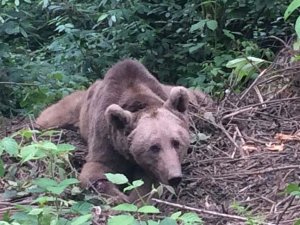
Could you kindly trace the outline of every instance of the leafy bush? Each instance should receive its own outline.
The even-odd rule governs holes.
[[[77,0],[65,2],[44,0],[40,1],[34,0],[18,1],[4,0],[0,10],[0,20],[3,24],[0,28],[0,84],[1,88],[0,111],[6,115],[18,112],[18,109],[26,109],[26,112],[38,112],[41,107],[54,101],[75,89],[82,89],[91,80],[101,77],[109,66],[124,57],[133,57],[139,59],[156,75],[164,82],[175,83],[202,88],[207,92],[217,96],[223,93],[224,89],[230,85],[229,78],[232,71],[225,66],[228,61],[245,56],[249,56],[271,60],[274,52],[278,49],[269,35],[282,37],[293,33],[292,27],[281,17],[288,4],[285,0],[268,1],[252,0],[248,1],[238,0],[219,0],[198,2],[194,0],[178,1],[172,1],[104,0],[97,2],[91,0],[83,2]]]
[[[109,225],[116,225],[121,224],[125,225],[138,224],[161,225],[165,224],[176,225],[178,220],[184,225],[191,225],[202,224],[202,221],[197,214],[189,212],[175,212],[169,217],[162,216],[159,209],[152,205],[144,203],[139,206],[132,204],[125,203],[112,207],[99,200],[99,196],[94,198],[90,193],[80,200],[81,191],[76,185],[80,182],[73,177],[75,172],[73,169],[68,157],[71,152],[75,150],[75,147],[69,144],[60,144],[50,141],[60,132],[52,131],[47,131],[43,133],[33,130],[29,130],[25,129],[18,132],[10,137],[6,137],[0,140],[0,155],[4,160],[0,160],[0,177],[4,178],[6,185],[5,193],[1,193],[1,199],[5,202],[6,199],[23,196],[25,199],[29,194],[35,197],[33,201],[17,203],[14,205],[18,212],[9,213],[10,207],[0,222],[1,225],[39,225],[60,224],[71,225],[76,225],[91,224],[92,216],[92,208],[96,205],[92,203],[96,198],[102,209],[106,208],[110,209],[110,215],[107,221]],[[137,180],[130,183],[124,175],[107,173],[106,176],[108,180],[117,185],[126,185],[123,192],[134,190],[145,183],[141,180]],[[18,180],[19,173],[26,176]],[[31,170],[38,170],[38,172],[27,173]]]

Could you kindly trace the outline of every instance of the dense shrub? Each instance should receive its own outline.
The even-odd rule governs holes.
[[[126,1],[122,0],[83,1],[77,0],[68,1],[30,0],[21,1],[17,0],[3,0],[0,13],[0,70],[0,111],[6,115],[18,112],[19,108],[27,111],[37,113],[43,105],[48,104],[74,90],[83,88],[91,80],[101,77],[106,69],[121,58],[132,57],[139,59],[163,82],[178,83],[188,86],[199,87],[212,94],[217,95],[223,94],[224,88],[230,85],[228,81],[230,70],[224,66],[228,61],[241,56],[253,56],[270,60],[281,45],[269,36],[286,37],[292,32],[292,28],[282,17],[289,1],[279,0],[272,1],[248,0],[230,0],[200,1],[190,0],[182,1],[166,0],[162,1],[154,0],[141,1],[137,0]],[[26,83],[31,85],[22,85]]]

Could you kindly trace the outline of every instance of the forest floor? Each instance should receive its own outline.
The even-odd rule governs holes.
[[[192,130],[196,133],[194,142],[183,164],[184,180],[177,189],[177,196],[165,193],[158,204],[159,208],[167,212],[187,208],[198,212],[205,224],[218,225],[223,224],[279,224],[286,225],[293,224],[300,216],[300,199],[284,192],[288,184],[298,184],[300,180],[300,90],[297,78],[300,74],[300,65],[280,64],[273,63],[267,70],[262,71],[258,78],[244,91],[240,94],[229,94],[214,108],[203,111],[198,109],[191,113],[192,122]],[[72,161],[78,168],[82,165],[87,146],[81,139],[77,131],[63,130],[63,140],[76,146],[77,150]],[[21,128],[25,124],[16,119],[3,129],[1,135],[4,136]],[[261,222],[255,223],[254,219]]]

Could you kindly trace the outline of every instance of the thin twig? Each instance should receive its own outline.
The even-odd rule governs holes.
[[[193,211],[195,212],[207,214],[217,216],[226,218],[231,219],[243,221],[247,221],[247,218],[245,217],[238,216],[234,215],[226,214],[213,211],[202,209],[192,207],[176,203],[166,202],[168,201],[161,200],[154,198],[151,199],[155,202],[171,206],[182,209],[187,210]]]
[[[278,218],[276,222],[276,225],[279,225],[280,221],[282,220],[283,216],[288,209],[292,204],[296,196],[291,196],[291,198],[287,205],[284,209],[282,213],[278,216]]]
[[[154,198],[151,199],[154,201],[154,202],[163,204],[178,208],[180,209],[192,211],[204,214],[208,214],[211,215],[225,218],[235,220],[243,221],[247,221],[249,219],[245,217],[228,214],[221,213],[209,210],[208,210],[197,208],[192,207],[176,203],[172,203],[167,201],[161,200]],[[263,223],[269,225],[273,225],[275,224],[267,223]]]

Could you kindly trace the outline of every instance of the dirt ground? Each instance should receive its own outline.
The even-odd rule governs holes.
[[[193,122],[191,129],[196,134],[194,142],[183,164],[184,179],[177,191],[177,196],[166,193],[158,204],[160,208],[167,212],[189,207],[198,212],[206,225],[224,225],[253,224],[244,220],[258,216],[262,222],[257,224],[279,224],[286,225],[293,224],[300,215],[300,200],[283,192],[289,183],[298,184],[300,179],[300,96],[298,82],[300,65],[282,62],[278,60],[271,65],[267,70],[262,71],[258,78],[244,91],[239,94],[230,93],[213,108],[204,110],[196,109],[192,110],[191,117]],[[77,132],[64,130],[64,141],[75,145],[78,150],[73,160],[79,168],[83,162],[86,146],[79,136]],[[0,136],[4,136],[25,125],[19,120],[6,122],[5,128],[1,130]],[[240,212],[232,206],[237,203],[247,209],[245,212]]]

